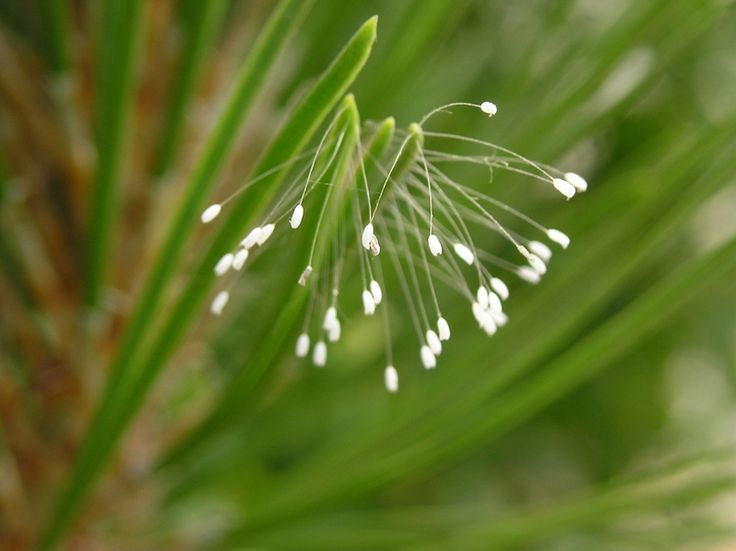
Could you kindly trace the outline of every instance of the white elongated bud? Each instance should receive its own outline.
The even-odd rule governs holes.
[[[341,324],[339,319],[334,319],[327,331],[328,338],[329,342],[336,342],[340,339],[341,335]]]
[[[228,291],[223,290],[218,293],[213,300],[210,307],[210,310],[212,314],[219,316],[222,312],[229,300],[229,295]]]
[[[438,329],[438,335],[441,341],[447,341],[450,339],[451,333],[449,325],[445,318],[441,317],[437,321]]]
[[[536,271],[540,276],[546,273],[547,269],[546,265],[543,260],[534,254],[530,254],[527,258],[528,261],[533,270]]]
[[[495,322],[498,327],[504,327],[508,322],[508,316],[504,312],[500,312],[490,311],[491,316]]]
[[[310,343],[310,339],[308,334],[302,332],[297,339],[295,349],[295,354],[298,358],[302,358],[306,357],[309,351]]]
[[[476,296],[476,300],[484,309],[488,307],[488,297],[489,295],[488,290],[485,286],[480,286],[477,291]]]
[[[384,380],[386,388],[390,393],[396,393],[399,388],[399,380],[397,370],[392,366],[387,366],[384,371]]]
[[[566,180],[559,178],[554,178],[552,183],[556,190],[558,191],[568,199],[572,198],[576,194],[576,187]]]
[[[225,274],[232,267],[234,259],[234,255],[231,253],[227,253],[219,259],[215,266],[214,271],[216,275],[221,276]]]
[[[249,255],[248,249],[240,248],[234,256],[232,267],[237,271],[241,270]]]
[[[529,250],[535,254],[540,258],[546,263],[549,262],[552,256],[552,252],[549,247],[545,244],[541,242],[537,241],[530,241],[528,244]]]
[[[497,313],[503,311],[503,306],[501,300],[496,293],[491,291],[488,295],[488,310],[492,313]]]
[[[523,280],[533,284],[538,284],[541,278],[540,274],[529,266],[521,266],[516,270],[517,275]]]
[[[222,208],[220,204],[212,204],[203,211],[201,215],[201,222],[206,224],[214,220],[220,213]]]
[[[370,250],[371,246],[371,242],[374,236],[374,228],[372,223],[368,223],[364,228],[361,238],[361,244],[366,250]]]
[[[304,286],[305,286],[307,281],[313,270],[312,266],[308,265],[303,271],[300,276],[298,281],[299,285]]]
[[[507,300],[509,296],[509,291],[507,286],[504,281],[498,278],[494,277],[490,280],[491,287],[496,294],[503,300]]]
[[[373,296],[369,290],[364,290],[362,293],[362,301],[363,305],[364,313],[367,316],[373,315],[375,313],[376,305]]]
[[[567,235],[560,231],[555,229],[548,229],[546,233],[548,238],[559,245],[564,249],[568,247],[570,243],[570,239]]]
[[[467,264],[472,265],[475,259],[474,255],[470,249],[466,246],[460,243],[456,243],[453,247],[455,252],[457,256]]]
[[[261,231],[261,227],[257,227],[252,229],[241,242],[241,246],[246,249],[250,249],[252,247],[256,244],[259,238]]]
[[[477,302],[473,302],[472,307],[472,312],[474,317],[478,324],[482,327],[484,322],[485,314],[485,308]]]
[[[318,341],[315,345],[313,352],[312,358],[313,364],[317,367],[323,367],[326,365],[327,355],[327,347],[325,341]]]
[[[269,239],[273,232],[275,228],[275,224],[269,224],[262,227],[256,239],[256,243],[261,246]]]
[[[375,305],[379,305],[382,301],[383,296],[382,294],[382,290],[379,284],[376,280],[372,280],[369,285],[370,291],[373,297]]]
[[[376,236],[374,234],[371,238],[369,245],[369,250],[374,257],[379,255],[381,249],[380,244]]]
[[[497,331],[497,326],[493,315],[489,312],[485,312],[481,326],[481,327],[488,336],[493,336]]]
[[[493,103],[489,101],[485,101],[481,103],[480,108],[482,112],[488,114],[490,118],[497,113],[497,106]]]
[[[435,356],[439,356],[442,351],[442,346],[440,338],[434,330],[430,329],[427,330],[425,335],[427,344],[430,348],[432,352]]]
[[[585,192],[588,186],[587,181],[581,176],[576,173],[572,172],[568,172],[564,174],[564,179],[574,186],[578,192]]]
[[[330,306],[326,311],[322,326],[324,330],[329,330],[331,326],[337,319],[337,311],[334,306]]]
[[[434,234],[430,234],[428,238],[428,245],[430,252],[433,256],[437,256],[441,255],[443,251],[441,242],[438,237]]]
[[[292,229],[295,229],[299,227],[302,221],[304,213],[304,209],[302,204],[298,204],[295,208],[290,218],[289,223]]]
[[[427,345],[423,345],[420,350],[420,355],[422,364],[425,369],[432,369],[436,367],[436,358],[431,349]]]

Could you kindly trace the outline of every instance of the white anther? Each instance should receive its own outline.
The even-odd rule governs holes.
[[[497,313],[503,311],[503,306],[501,300],[496,293],[492,292],[488,292],[488,310],[492,313]]]
[[[298,358],[302,358],[306,357],[309,351],[310,343],[310,339],[308,334],[303,333],[298,336],[296,343],[295,354]]]
[[[527,258],[530,265],[533,269],[535,271],[540,275],[546,274],[547,267],[543,260],[534,254],[530,254]]]
[[[203,211],[201,215],[201,222],[206,224],[214,220],[220,213],[222,208],[220,204],[212,204]]]
[[[535,284],[539,283],[540,279],[540,274],[529,266],[522,266],[516,269],[517,275],[522,279],[530,283]]]
[[[300,276],[298,281],[299,285],[304,286],[305,286],[307,281],[313,270],[312,265],[308,265],[303,271]]]
[[[420,355],[422,363],[425,369],[432,369],[436,367],[436,358],[431,349],[427,345],[423,345],[420,350]]]
[[[475,259],[474,255],[470,249],[466,246],[460,243],[456,243],[453,247],[455,252],[457,256],[467,264],[472,265]]]
[[[295,229],[299,227],[302,221],[304,213],[304,209],[302,204],[298,204],[294,209],[290,218],[289,223],[292,229]]]
[[[372,280],[369,285],[369,288],[373,298],[375,305],[379,305],[382,301],[383,296],[382,294],[382,290],[379,284],[376,280]]]
[[[508,316],[503,312],[497,312],[491,311],[490,313],[495,322],[498,327],[504,327],[508,322]]]
[[[576,187],[566,180],[559,178],[554,178],[552,183],[556,190],[558,191],[568,199],[574,196],[576,192]]]
[[[564,179],[574,186],[579,192],[585,192],[588,186],[587,181],[581,176],[576,173],[572,172],[568,172],[564,174]]]
[[[488,114],[490,118],[491,117],[497,113],[497,107],[494,103],[487,101],[485,101],[481,103],[480,108],[482,112]]]
[[[241,246],[246,249],[249,249],[255,245],[258,241],[261,231],[261,227],[257,227],[252,229],[241,242]]]
[[[371,253],[374,257],[379,255],[381,250],[379,241],[375,235],[374,234],[371,238],[369,245],[369,249]]]
[[[499,297],[503,300],[507,300],[509,296],[509,291],[507,286],[504,281],[498,278],[492,277],[490,283],[491,287]]]
[[[548,229],[546,233],[548,238],[559,245],[564,249],[568,247],[570,243],[570,239],[567,235],[560,231],[555,229]]]
[[[249,250],[242,248],[237,251],[237,252],[234,256],[233,263],[233,267],[237,272],[242,268],[247,259],[249,255]]]
[[[387,389],[390,393],[396,393],[399,388],[399,380],[397,370],[392,366],[386,366],[384,373],[384,379],[385,385]]]
[[[229,295],[228,291],[223,290],[218,293],[213,300],[211,304],[210,309],[211,313],[218,316],[221,314],[229,299]]]
[[[485,314],[483,318],[483,322],[481,323],[481,327],[488,336],[493,336],[497,331],[497,326],[493,315],[489,312],[485,312]]]
[[[373,296],[369,290],[364,290],[362,293],[362,301],[363,305],[364,313],[367,316],[373,315],[375,313],[376,305]]]
[[[483,309],[488,308],[488,289],[484,286],[480,286],[477,291],[476,295],[476,299]]]
[[[451,333],[449,325],[447,321],[442,317],[440,317],[437,323],[438,327],[438,331],[439,337],[441,341],[447,341],[450,339]]]
[[[437,256],[441,255],[443,250],[442,245],[438,237],[434,234],[430,234],[428,238],[428,244],[430,252],[433,256]]]
[[[545,244],[541,242],[537,241],[530,241],[528,244],[530,250],[539,257],[546,263],[549,262],[552,256],[552,252],[549,247]]]
[[[371,242],[374,236],[374,231],[373,224],[369,222],[364,228],[361,238],[361,244],[366,250],[370,250],[371,246]]]
[[[228,270],[232,267],[234,259],[234,255],[231,253],[227,253],[219,259],[215,266],[214,271],[216,275],[221,276],[227,273]]]
[[[332,322],[329,328],[327,329],[327,333],[329,342],[336,342],[340,339],[341,333],[341,325],[340,321],[336,317]]]
[[[256,242],[261,247],[269,238],[272,234],[275,228],[275,224],[269,224],[262,227],[257,237]]]
[[[425,335],[427,344],[430,348],[432,352],[435,356],[439,356],[442,351],[442,346],[440,338],[434,330],[430,329],[427,330]]]
[[[325,341],[318,341],[315,345],[313,352],[312,358],[313,364],[317,367],[324,367],[326,363],[327,357],[327,347]]]
[[[330,306],[326,311],[322,326],[324,330],[329,330],[332,325],[337,319],[337,311],[334,306]]]

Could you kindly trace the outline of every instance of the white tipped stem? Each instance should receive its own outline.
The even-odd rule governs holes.
[[[503,300],[507,300],[509,296],[509,290],[505,282],[498,278],[493,277],[490,282],[492,290]]]
[[[483,286],[480,286],[477,291],[476,296],[477,301],[484,309],[488,308],[489,293],[487,288]]]
[[[442,351],[442,344],[440,338],[434,330],[430,329],[426,331],[425,337],[427,344],[435,356],[439,356]]]
[[[365,316],[370,316],[375,313],[376,305],[373,296],[369,290],[364,290],[362,293],[362,300],[364,312]]]
[[[213,300],[211,304],[210,309],[211,313],[218,316],[220,315],[227,304],[229,299],[229,295],[228,291],[223,290],[218,293]]]
[[[259,238],[261,231],[261,227],[256,227],[247,234],[245,238],[241,242],[241,246],[246,249],[252,248],[257,242]]]
[[[548,238],[552,241],[559,245],[564,249],[568,247],[570,243],[570,239],[567,235],[560,231],[555,229],[548,229],[546,233]]]
[[[534,284],[538,284],[541,278],[539,273],[530,267],[528,266],[521,266],[516,270],[517,275],[523,280],[529,283]]]
[[[275,224],[269,224],[262,227],[256,239],[256,243],[261,246],[269,239],[273,232],[275,228]]]
[[[216,264],[214,269],[215,275],[222,276],[227,273],[232,266],[234,261],[234,256],[232,253],[228,253],[221,257]]]
[[[436,358],[431,349],[427,345],[423,345],[420,350],[420,355],[422,364],[425,369],[432,369],[436,367]]]
[[[363,247],[367,250],[371,250],[371,243],[373,239],[374,235],[374,228],[372,223],[368,223],[364,228],[361,238],[361,243]]]
[[[481,111],[486,114],[490,117],[494,116],[497,112],[497,106],[493,103],[489,101],[483,101],[480,106]]]
[[[566,180],[559,178],[554,178],[552,183],[556,190],[568,199],[572,198],[576,194],[576,187]]]
[[[442,245],[438,237],[434,234],[430,234],[428,238],[428,245],[430,252],[433,256],[438,256],[442,254],[443,250]]]
[[[293,229],[297,229],[300,225],[302,221],[304,213],[304,208],[302,204],[298,204],[295,208],[293,212],[289,221],[290,227]]]
[[[326,365],[327,355],[327,347],[325,341],[318,341],[315,345],[313,352],[312,359],[314,365],[321,368]]]
[[[392,366],[386,366],[384,373],[384,380],[386,388],[390,393],[396,393],[399,388],[399,380],[397,370]]]
[[[457,256],[467,264],[472,265],[475,259],[474,255],[470,249],[466,246],[460,243],[456,243],[453,247],[455,252]]]
[[[328,341],[333,343],[338,341],[341,336],[341,324],[339,320],[335,318],[327,330]]]
[[[380,244],[376,236],[374,234],[371,238],[369,245],[369,250],[374,257],[379,255],[381,249]]]
[[[547,270],[546,265],[543,260],[534,254],[530,254],[527,258],[528,261],[533,270],[539,274],[540,276],[545,274]]]
[[[234,256],[232,268],[238,271],[242,268],[246,261],[249,255],[249,250],[241,248]]]
[[[586,180],[581,176],[576,173],[572,172],[568,172],[564,174],[564,179],[575,187],[577,191],[581,192],[585,192],[588,188],[588,184]]]
[[[497,313],[503,311],[503,306],[501,300],[496,293],[490,291],[488,297],[488,310],[492,313]]]
[[[379,305],[382,301],[383,296],[382,294],[382,290],[379,284],[376,280],[372,280],[369,285],[369,288],[372,295],[375,305]]]
[[[330,306],[326,311],[322,326],[324,330],[328,330],[331,326],[337,319],[337,311],[334,306]]]
[[[542,259],[545,263],[549,262],[552,256],[552,252],[549,247],[545,244],[538,241],[530,241],[528,244],[529,250],[535,254]]]
[[[203,211],[201,215],[201,222],[205,224],[209,223],[215,219],[220,213],[222,208],[220,204],[212,204]]]
[[[306,357],[309,351],[310,343],[310,339],[308,334],[302,332],[297,339],[295,349],[295,353],[296,357],[301,358]]]
[[[307,281],[313,270],[312,266],[308,265],[303,271],[300,276],[298,281],[299,285],[304,286],[306,285]]]
[[[438,326],[438,335],[441,341],[447,341],[450,339],[451,333],[449,325],[446,319],[442,317],[440,317],[437,324]]]

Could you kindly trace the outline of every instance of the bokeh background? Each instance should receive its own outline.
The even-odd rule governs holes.
[[[383,346],[379,321],[351,315],[323,371],[291,357],[300,319],[267,361],[259,360],[301,269],[285,261],[297,243],[281,240],[257,260],[236,286],[226,315],[214,320],[202,307],[174,349],[159,361],[157,376],[69,524],[60,548],[77,549],[730,549],[736,546],[733,453],[736,405],[736,8],[729,0],[567,0],[510,2],[490,0],[315,0],[270,69],[208,198],[222,197],[244,183],[262,151],[316,79],[365,20],[378,13],[378,41],[351,89],[364,122],[393,116],[402,129],[436,106],[455,101],[495,101],[500,111],[492,120],[462,109],[433,123],[433,127],[483,139],[588,178],[589,191],[566,203],[545,187],[498,174],[494,195],[572,237],[570,249],[556,254],[540,286],[513,283],[509,326],[490,340],[478,331],[465,303],[443,305],[454,330],[436,371],[423,371],[408,317],[394,307],[394,346],[402,390],[391,396],[383,388]],[[127,325],[186,184],[234,84],[236,74],[277,1],[140,1],[140,14],[130,14],[120,2],[1,0],[0,25],[0,548],[30,549],[59,515],[59,495],[86,467],[74,463],[92,417],[100,403]],[[117,143],[98,128],[101,120],[121,129],[116,199],[110,212],[110,238],[99,295],[91,305],[87,265],[95,225],[94,188],[106,144]],[[139,21],[127,89],[131,101],[119,120],[100,112],[100,94],[127,65],[101,71],[101,60],[118,60],[131,28],[115,22]],[[188,281],[213,230],[199,227],[190,238],[166,290],[171,302]],[[189,86],[171,153],[161,153],[177,91]],[[151,334],[171,308],[166,301],[145,324]],[[200,427],[211,411],[222,411],[217,423]],[[358,280],[344,292],[359,297]],[[227,394],[236,380],[244,392]],[[195,430],[196,443],[180,447]]]

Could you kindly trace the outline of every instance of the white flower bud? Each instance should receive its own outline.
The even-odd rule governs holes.
[[[295,208],[291,216],[289,223],[292,229],[295,229],[299,227],[302,221],[304,213],[304,209],[302,204],[298,204]]]
[[[503,306],[501,300],[496,293],[492,292],[488,292],[488,310],[492,313],[497,313],[503,311]]]
[[[362,298],[364,313],[367,316],[373,315],[375,313],[376,305],[373,296],[369,290],[364,290],[362,293]]]
[[[275,228],[275,224],[269,224],[262,227],[257,237],[256,242],[260,247],[269,239],[273,232]]]
[[[564,179],[574,186],[579,192],[585,192],[588,186],[587,182],[584,178],[577,174],[573,172],[568,172],[564,174]]]
[[[300,334],[296,341],[295,354],[298,358],[302,358],[306,357],[309,351],[310,343],[310,339],[308,334],[304,333]]]
[[[456,243],[453,248],[457,256],[467,264],[472,265],[475,259],[474,255],[470,249],[466,246],[460,243]]]
[[[315,345],[312,358],[313,364],[317,367],[323,367],[326,365],[327,355],[327,347],[325,341],[318,341]]]
[[[332,322],[327,330],[328,340],[330,342],[336,342],[340,339],[341,333],[341,325],[340,321],[336,317]]]
[[[438,256],[442,254],[442,246],[440,241],[438,237],[434,234],[430,234],[428,238],[428,244],[430,252],[433,256]]]
[[[382,290],[379,284],[376,280],[372,280],[369,285],[370,291],[373,297],[375,305],[379,305],[382,301],[383,296],[382,294]]]
[[[538,241],[530,241],[528,244],[530,250],[539,257],[546,263],[549,262],[552,256],[552,252],[549,247],[545,244]]]
[[[509,291],[507,285],[501,279],[493,277],[490,283],[492,288],[499,296],[503,300],[507,300],[509,296]]]
[[[432,369],[436,367],[436,358],[431,349],[427,345],[423,345],[420,350],[421,361],[425,369]]]
[[[497,107],[494,103],[487,101],[485,101],[481,103],[480,108],[482,112],[487,114],[490,116],[488,117],[495,115],[497,112]]]
[[[312,265],[308,265],[303,271],[300,276],[298,281],[299,285],[304,286],[305,286],[307,281],[313,270]]]
[[[228,291],[223,290],[218,293],[213,300],[211,304],[210,309],[211,313],[218,316],[221,314],[229,299],[229,295]]]
[[[231,253],[227,253],[219,259],[215,266],[214,271],[216,275],[221,276],[227,273],[233,264],[234,259],[234,255]]]
[[[322,326],[324,330],[329,330],[331,326],[337,319],[337,311],[334,306],[330,306],[326,311]]]
[[[384,377],[385,385],[387,389],[390,393],[396,393],[399,388],[399,380],[397,370],[392,366],[386,366],[384,373]]]
[[[555,229],[548,229],[546,233],[548,238],[559,245],[564,249],[568,247],[570,243],[570,239],[567,235],[560,231]]]
[[[539,283],[540,279],[540,274],[536,271],[530,267],[526,266],[522,266],[517,269],[516,273],[519,277],[528,283],[535,284]]]
[[[242,268],[246,261],[249,255],[248,249],[241,248],[237,252],[234,257],[233,262],[233,267],[237,272]]]
[[[438,328],[439,337],[441,341],[447,341],[450,339],[451,333],[449,325],[447,321],[442,317],[440,317],[437,324]]]
[[[531,267],[540,275],[546,274],[547,269],[546,264],[538,256],[534,254],[530,254],[527,259]]]
[[[261,231],[261,227],[256,227],[247,234],[245,238],[241,242],[241,246],[246,249],[249,249],[254,246],[257,242],[259,238]]]
[[[556,190],[558,191],[568,199],[572,198],[576,192],[576,188],[569,182],[563,179],[559,178],[554,178],[552,183]]]
[[[221,204],[212,204],[203,211],[201,215],[201,222],[206,224],[214,220],[218,216],[221,211]]]
[[[435,356],[439,356],[442,351],[442,345],[439,337],[435,331],[431,329],[427,330],[425,335],[427,344]]]
[[[476,299],[480,306],[484,309],[488,307],[488,297],[489,293],[487,288],[483,286],[480,286],[477,291],[476,295]]]
[[[379,241],[375,235],[372,235],[369,245],[369,249],[371,253],[374,257],[379,255],[381,250]]]
[[[371,242],[374,236],[374,231],[373,224],[369,222],[364,228],[361,238],[361,244],[366,250],[370,250],[371,246]]]

